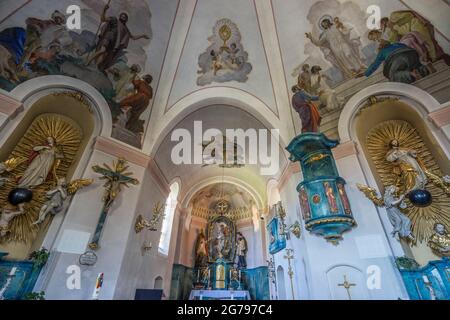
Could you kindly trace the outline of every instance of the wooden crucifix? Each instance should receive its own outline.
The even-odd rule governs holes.
[[[356,284],[348,282],[346,275],[344,275],[344,282],[337,285],[343,287],[346,289],[349,299],[350,300],[352,300],[350,291],[351,287],[356,286]]]
[[[101,180],[106,180],[105,186],[105,192],[103,198],[103,202],[104,202],[102,210],[95,232],[89,247],[94,250],[99,249],[99,242],[106,219],[108,213],[114,201],[121,191],[122,184],[127,187],[129,183],[135,185],[140,184],[138,180],[131,177],[132,173],[125,171],[129,168],[126,164],[127,162],[124,158],[120,158],[116,161],[113,161],[112,168],[106,164],[101,167],[97,165],[92,167],[93,171],[102,175]]]

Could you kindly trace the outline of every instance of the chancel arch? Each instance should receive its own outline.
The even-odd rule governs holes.
[[[172,131],[178,123],[182,121],[185,117],[205,107],[217,105],[223,105],[237,108],[246,113],[250,114],[267,128],[280,128],[280,146],[286,146],[290,136],[293,132],[287,132],[288,126],[282,125],[280,119],[260,100],[256,97],[244,91],[235,88],[227,87],[212,87],[196,91],[189,94],[177,102],[168,110],[160,114],[157,122],[149,124],[149,130],[147,130],[147,141],[144,145],[144,149],[152,154],[156,153],[160,146],[164,137]]]

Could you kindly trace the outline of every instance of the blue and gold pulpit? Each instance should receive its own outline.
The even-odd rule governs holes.
[[[331,149],[338,145],[339,141],[328,139],[323,133],[306,133],[298,136],[293,139],[286,149],[290,152],[290,160],[293,162],[299,161],[301,166],[304,180],[297,187],[301,206],[306,229],[312,233],[323,237],[331,243],[336,244],[342,239],[342,234],[356,225],[345,189],[345,180],[339,176],[333,155]]]

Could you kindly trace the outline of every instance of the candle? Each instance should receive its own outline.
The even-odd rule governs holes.
[[[18,267],[13,267],[10,272],[9,275],[10,276],[14,276],[16,272],[17,268]]]
[[[99,294],[103,284],[104,273],[99,273],[96,280],[96,283],[92,297],[95,300],[97,300],[99,296]]]

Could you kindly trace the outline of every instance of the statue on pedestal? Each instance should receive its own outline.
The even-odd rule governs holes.
[[[240,269],[244,269],[247,267],[246,256],[248,250],[247,243],[247,242],[245,238],[242,234],[241,232],[237,232],[236,252],[238,259],[237,268]]]
[[[440,223],[436,223],[434,226],[434,234],[429,238],[428,245],[432,250],[435,254],[441,257],[450,257],[450,235],[447,231],[444,225]]]

